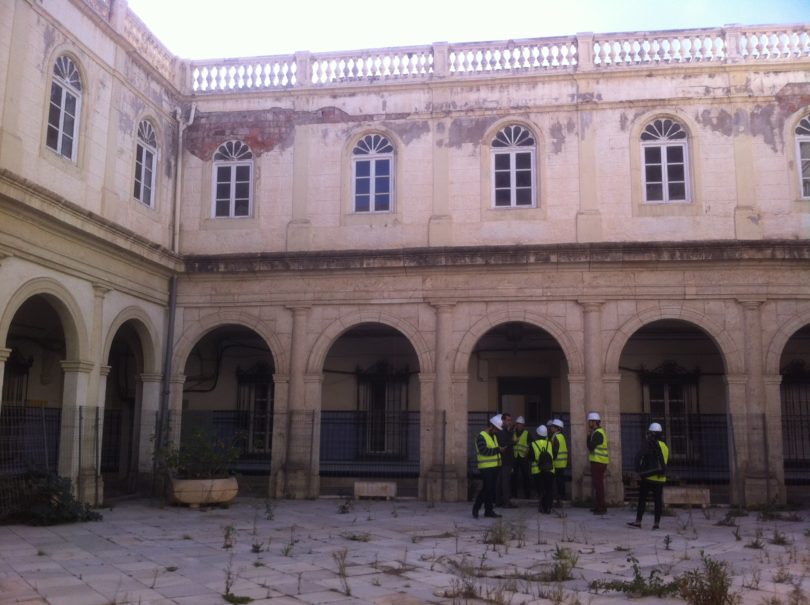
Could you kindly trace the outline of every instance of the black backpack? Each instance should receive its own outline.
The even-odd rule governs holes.
[[[552,456],[549,451],[544,449],[545,450],[541,450],[537,464],[538,467],[541,472],[548,472],[552,471],[553,467],[553,460]]]
[[[664,469],[661,463],[660,449],[656,441],[655,443],[648,443],[636,456],[635,468],[637,473],[643,478],[663,473]]]

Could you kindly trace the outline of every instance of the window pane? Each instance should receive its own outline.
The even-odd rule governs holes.
[[[245,182],[250,180],[250,166],[245,165],[236,166],[236,180]]]
[[[49,111],[48,124],[53,127],[58,129],[59,125],[61,111],[58,105],[50,104]]]
[[[390,198],[388,194],[375,195],[375,211],[388,211],[390,203]]]
[[[355,195],[355,212],[369,212],[369,195]]]
[[[646,147],[644,151],[645,157],[645,163],[661,163],[661,147]]]
[[[249,183],[237,183],[235,187],[235,198],[238,199],[245,200],[249,198]]]
[[[500,189],[495,191],[495,206],[511,206],[511,200],[510,191],[507,189]]]
[[[532,205],[531,193],[531,189],[518,189],[516,192],[516,200],[517,205]]]
[[[516,187],[531,187],[531,171],[527,171],[518,171],[516,174]]]
[[[76,97],[68,93],[65,96],[65,108],[66,112],[72,116],[76,116]]]
[[[685,191],[685,187],[684,183],[670,183],[668,188],[669,192],[669,200],[686,200]]]
[[[72,158],[73,140],[69,137],[63,134],[61,154],[67,158]]]
[[[359,177],[365,177],[370,176],[370,163],[367,159],[363,161],[359,161],[355,163],[355,175]]]
[[[65,113],[63,120],[63,135],[71,136],[72,137],[74,133],[74,126],[75,122],[73,117]]]
[[[58,148],[58,132],[56,128],[49,125],[47,129],[46,142],[47,146],[52,149],[57,150]]]
[[[218,166],[217,169],[217,183],[229,182],[230,178],[231,170],[229,166]]]
[[[531,153],[515,153],[516,163],[516,168],[521,169],[531,169]]]
[[[50,101],[57,106],[61,106],[62,94],[62,88],[57,83],[53,83],[51,88]]]
[[[141,145],[137,145],[136,150],[136,162],[140,164],[143,160],[143,155],[144,149]]]
[[[684,168],[683,164],[669,164],[667,170],[668,180],[673,181],[684,182]]]
[[[683,147],[681,146],[672,146],[667,148],[667,158],[669,162],[675,162],[682,163],[684,158]]]
[[[648,183],[646,187],[646,201],[663,201],[663,189],[661,184],[650,184]]]
[[[145,186],[144,191],[144,193],[142,201],[146,204],[150,206],[151,206],[152,202],[152,192],[151,187],[147,186]]]
[[[509,188],[511,184],[510,173],[508,172],[495,172],[495,187],[500,189],[501,188]]]
[[[509,154],[501,154],[495,154],[495,166],[496,170],[508,170],[510,167],[510,158]]]
[[[235,216],[249,216],[249,200],[237,200],[235,203]]]
[[[230,196],[230,184],[226,182],[227,183],[218,183],[216,189],[216,200],[229,200]]]
[[[229,216],[230,209],[230,205],[229,200],[217,200],[215,206],[215,217],[224,217]]]
[[[370,191],[370,179],[366,178],[358,178],[356,181],[356,194],[368,194]]]
[[[389,179],[386,175],[381,177],[379,176],[375,178],[375,193],[389,193]]]
[[[803,193],[802,194],[803,197],[810,197],[810,180],[804,180],[802,184]]]
[[[662,167],[659,165],[648,165],[645,169],[646,180],[648,184],[649,183],[662,182]]]
[[[375,161],[375,175],[381,176],[382,175],[390,175],[390,161],[387,159],[379,159]]]
[[[136,179],[134,183],[134,197],[137,199],[141,199],[140,193],[141,189],[141,186],[139,181],[136,177]]]

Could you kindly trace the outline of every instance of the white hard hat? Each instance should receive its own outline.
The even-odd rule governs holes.
[[[501,414],[497,414],[491,418],[490,417],[489,422],[499,430],[503,429],[503,423],[502,416]]]
[[[553,419],[551,422],[552,425],[557,427],[561,429],[564,428],[564,424],[562,420],[560,419]]]
[[[553,422],[550,418],[546,423],[546,426],[551,426]]]
[[[648,431],[653,432],[662,432],[662,428],[660,424],[656,422],[654,422],[649,425]]]
[[[525,424],[525,420],[523,416],[518,416],[516,420],[515,421],[516,424]]]
[[[545,425],[541,425],[539,426],[538,426],[536,431],[539,436],[542,437],[547,437],[548,433],[547,427]]]
[[[590,412],[587,417],[588,422],[589,421],[601,421],[601,418],[598,412]]]

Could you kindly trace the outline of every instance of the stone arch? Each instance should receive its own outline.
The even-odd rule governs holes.
[[[489,314],[474,324],[466,333],[459,344],[454,363],[453,374],[466,374],[468,361],[477,342],[489,330],[504,323],[513,322],[521,322],[530,324],[544,330],[553,336],[562,349],[569,367],[569,374],[580,374],[584,372],[584,362],[582,352],[574,341],[560,325],[546,317],[522,310],[504,310]]]
[[[810,310],[796,315],[779,327],[766,348],[764,363],[764,374],[778,375],[780,372],[780,364],[782,353],[790,338],[800,329],[810,324]]]
[[[203,317],[189,324],[174,347],[172,358],[173,374],[181,374],[188,356],[196,343],[204,336],[216,328],[228,325],[237,325],[245,327],[254,331],[263,339],[270,349],[275,367],[275,373],[281,375],[287,375],[289,371],[289,360],[281,341],[265,322],[254,315],[238,310],[222,310]]]
[[[386,325],[397,330],[406,337],[415,351],[419,364],[419,373],[433,373],[433,352],[419,331],[410,322],[382,312],[369,309],[361,311],[339,318],[327,327],[317,339],[311,351],[307,365],[307,374],[320,374],[328,352],[339,336],[354,326],[364,323],[377,323]]]
[[[646,325],[655,321],[669,319],[686,321],[702,329],[718,348],[727,374],[743,374],[745,368],[742,350],[728,331],[718,323],[704,314],[686,308],[676,307],[657,307],[641,311],[622,325],[613,336],[607,348],[605,359],[604,372],[608,374],[617,374],[619,370],[619,361],[622,353],[627,343],[636,331]]]
[[[110,325],[105,341],[101,359],[103,363],[107,363],[113,341],[122,325],[129,321],[133,321],[133,327],[140,340],[143,358],[144,373],[162,373],[160,363],[161,357],[160,353],[161,349],[158,333],[148,315],[141,309],[137,307],[128,307],[120,312]]]
[[[16,313],[25,302],[34,296],[41,295],[50,303],[59,317],[64,334],[66,350],[66,359],[78,361],[87,359],[89,347],[86,324],[82,315],[82,309],[68,289],[53,278],[41,277],[32,279],[18,288],[10,298],[0,318],[0,343],[6,343],[11,324]]]

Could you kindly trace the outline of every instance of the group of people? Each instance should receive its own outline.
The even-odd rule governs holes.
[[[482,505],[485,517],[500,517],[494,507],[513,508],[511,498],[521,486],[526,498],[531,499],[532,485],[538,496],[538,511],[549,515],[555,496],[558,506],[565,497],[565,470],[568,465],[568,446],[562,431],[564,424],[562,420],[555,419],[537,427],[535,436],[530,435],[523,417],[519,416],[513,424],[511,414],[504,412],[490,418],[487,428],[477,435],[475,442],[477,463],[483,484],[474,501],[472,512],[474,518],[478,518]],[[669,450],[663,439],[661,424],[654,422],[649,427],[645,442],[637,457],[637,470],[641,479],[636,519],[627,525],[640,528],[648,496],[652,496],[654,503],[654,529],[658,529],[662,512],[662,497],[669,454]],[[607,510],[605,496],[605,475],[609,462],[608,438],[599,413],[590,411],[587,416],[588,427],[586,440],[590,467],[594,505],[591,511],[595,514],[605,514]]]

